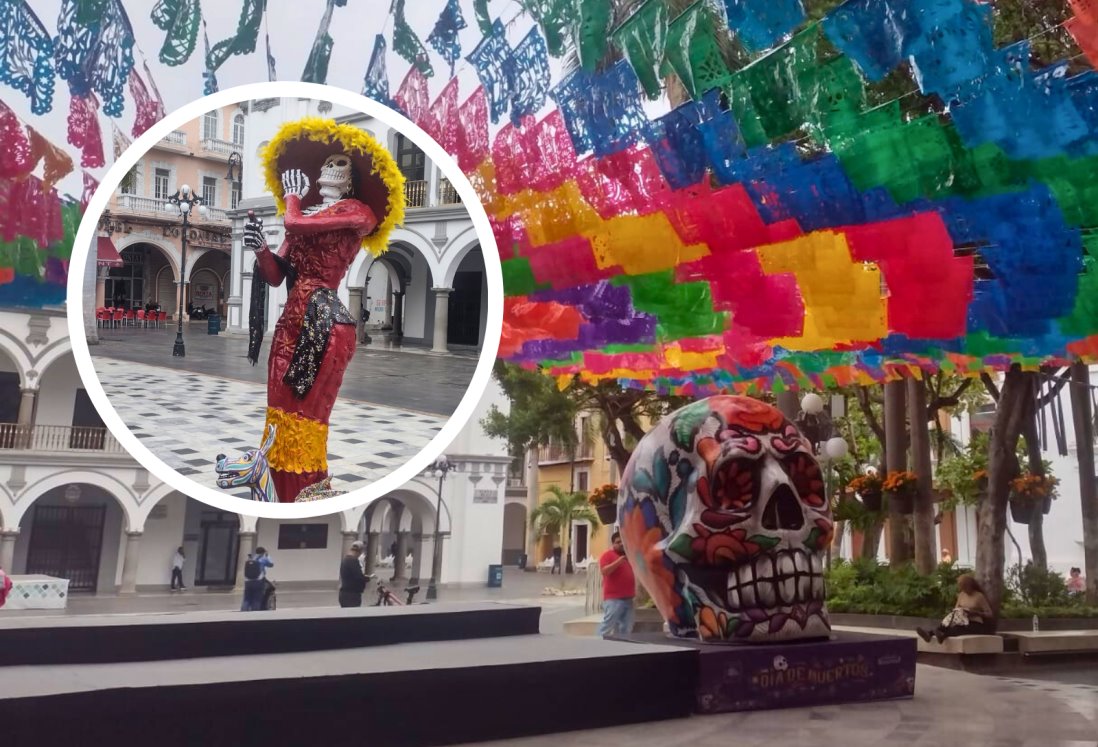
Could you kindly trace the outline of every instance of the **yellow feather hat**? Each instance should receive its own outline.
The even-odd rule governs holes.
[[[352,197],[371,207],[379,223],[376,230],[362,241],[363,247],[376,257],[387,249],[389,235],[394,227],[403,221],[405,208],[404,178],[391,154],[365,131],[351,124],[340,124],[331,119],[308,117],[283,124],[261,154],[266,186],[274,194],[278,214],[282,215],[286,209],[280,175],[290,169],[300,169],[313,181],[310,190],[302,200],[302,208],[319,203],[321,198],[315,183],[322,164],[329,156],[344,152],[352,159],[353,181]]]

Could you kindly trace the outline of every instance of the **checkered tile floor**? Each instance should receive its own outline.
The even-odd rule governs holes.
[[[105,392],[121,418],[152,452],[180,473],[211,487],[215,487],[214,460],[218,453],[232,454],[257,447],[265,417],[266,389],[261,385],[101,357],[94,357],[94,364]],[[338,399],[331,415],[327,456],[334,489],[352,490],[381,477],[419,452],[442,428],[447,418],[362,402]],[[232,494],[248,499],[247,490]]]

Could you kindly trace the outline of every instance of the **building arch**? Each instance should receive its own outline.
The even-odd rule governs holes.
[[[443,255],[443,267],[441,287],[452,287],[455,276],[462,262],[471,251],[482,249],[480,239],[476,235],[474,227],[469,227],[463,231],[451,241],[450,246],[461,246],[457,252],[446,251]]]
[[[122,509],[125,531],[138,532],[143,530],[143,518],[139,515],[137,503],[129,487],[111,473],[92,470],[74,469],[55,473],[27,486],[21,493],[15,504],[12,523],[19,524],[34,503],[50,492],[74,484],[92,486],[111,496]]]
[[[158,250],[161,255],[165,258],[173,273],[173,282],[179,278],[179,247],[169,242],[145,236],[135,236],[131,236],[120,240],[116,246],[120,254],[125,249],[138,244],[145,244]]]
[[[13,372],[18,374],[20,388],[31,388],[28,379],[28,372],[34,369],[33,359],[25,345],[12,331],[0,326],[0,355],[10,363]],[[0,361],[1,366],[4,361]]]
[[[35,370],[37,370],[39,375],[38,380],[41,381],[41,379],[53,364],[67,355],[72,355],[72,349],[71,340],[67,336],[61,339],[56,340],[48,344],[46,348],[35,360]]]

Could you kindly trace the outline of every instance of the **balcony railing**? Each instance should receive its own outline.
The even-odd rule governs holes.
[[[461,204],[462,200],[455,187],[447,179],[440,179],[438,190],[438,201],[440,205],[456,205]]]
[[[209,152],[227,156],[235,151],[239,151],[242,147],[231,142],[213,138],[204,138],[202,141],[202,148]]]
[[[182,131],[176,130],[168,134],[161,142],[166,145],[182,147],[186,147],[187,143],[186,133]]]
[[[75,451],[126,454],[125,450],[115,439],[106,428],[0,423],[0,449],[29,450],[39,452],[71,452]]]
[[[167,214],[178,218],[178,213],[170,212],[166,210],[167,200],[140,196],[132,194],[124,193],[117,196],[117,207],[119,211],[147,214]],[[229,222],[227,211],[219,208],[207,207],[207,213],[204,217],[200,211],[192,214],[191,219],[192,223],[199,222]]]
[[[404,186],[407,207],[414,208],[412,207],[427,207],[428,185],[428,181],[406,181]]]
[[[576,446],[574,454],[568,447],[557,444],[539,447],[539,463],[555,463],[572,461],[573,457],[576,461],[594,459],[594,447],[592,442],[585,442]]]

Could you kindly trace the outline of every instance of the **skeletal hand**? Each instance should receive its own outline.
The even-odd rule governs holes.
[[[308,192],[311,185],[307,176],[300,169],[293,169],[283,173],[282,178],[282,184],[285,196],[294,195],[300,197],[304,197]]]
[[[267,244],[263,233],[263,226],[261,218],[245,223],[242,242],[245,247],[252,250],[258,250]]]

